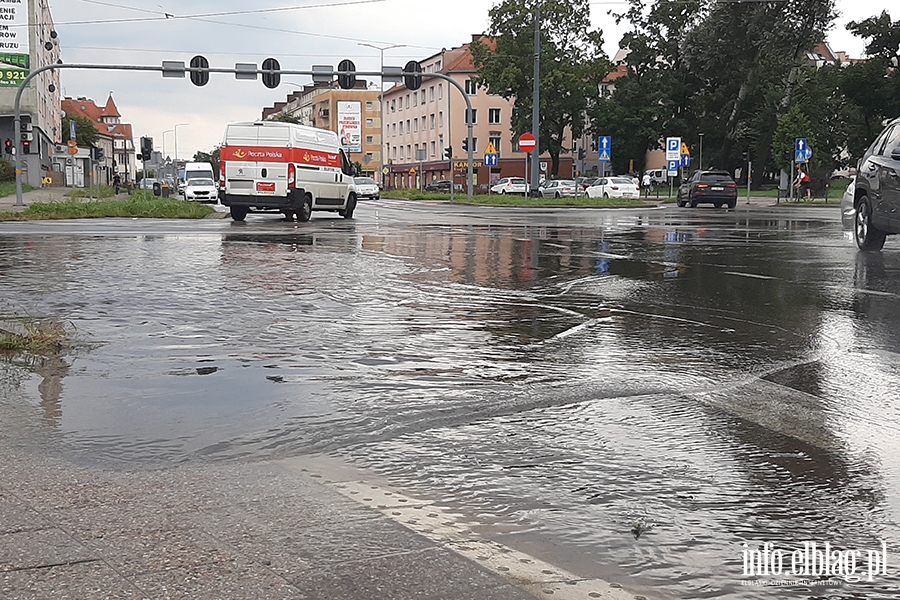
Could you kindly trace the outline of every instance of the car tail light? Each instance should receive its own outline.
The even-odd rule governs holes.
[[[294,163],[288,163],[288,176],[287,185],[288,189],[294,189],[296,181],[296,169]]]
[[[225,188],[226,161],[222,160],[220,162],[220,177],[219,184],[220,182],[220,187]]]
[[[735,188],[737,187],[736,183],[729,183],[725,185],[727,186],[725,187],[730,188]]]
[[[698,183],[696,187],[699,188],[705,188],[709,187],[708,184],[702,183]]]
[[[611,189],[613,190],[617,190],[620,188],[617,186],[611,186]]]

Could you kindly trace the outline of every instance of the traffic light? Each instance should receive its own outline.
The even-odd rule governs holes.
[[[578,160],[584,160],[586,154],[584,149],[583,148],[579,148],[578,151]]]
[[[268,88],[273,89],[279,86],[281,80],[280,65],[279,61],[273,58],[267,58],[261,63],[262,70],[273,71],[270,73],[262,73],[262,83]]]
[[[468,150],[468,137],[466,138],[464,138],[462,142],[462,147],[463,151],[467,152]]]
[[[339,86],[343,89],[351,89],[355,87],[356,83],[355,69],[355,65],[352,61],[345,59],[338,64],[338,71],[350,72],[347,74],[342,74],[338,75],[338,80]]]
[[[202,55],[197,55],[191,59],[190,64],[191,69],[201,69],[198,71],[191,70],[190,77],[193,84],[197,86],[205,86],[209,80],[209,71],[208,73],[209,64],[208,60]]]
[[[141,137],[141,161],[147,161],[151,160],[152,156],[153,145],[153,141],[152,137]]]
[[[6,154],[12,154],[13,144],[11,140],[12,139],[7,138],[5,141],[5,150]]]
[[[25,140],[22,142],[23,154],[29,154],[30,152],[30,147],[31,141],[29,140]]]
[[[450,159],[452,158],[452,148],[450,147],[445,147],[444,150],[444,154],[445,158]]]
[[[95,155],[95,160],[98,162],[102,162],[105,158],[105,153],[104,149],[100,147],[96,147],[95,149],[94,147]]]
[[[421,86],[422,80],[421,74],[422,70],[421,64],[419,62],[412,60],[407,63],[404,68],[404,72],[409,74],[404,75],[404,82],[406,87],[411,90],[416,90]]]

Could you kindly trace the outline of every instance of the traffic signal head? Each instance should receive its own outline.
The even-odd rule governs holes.
[[[28,140],[26,140],[22,142],[23,155],[24,154],[29,154],[30,152],[30,146],[31,142]]]
[[[464,138],[462,142],[462,148],[464,151],[468,151],[468,138]]]
[[[279,61],[273,58],[267,58],[261,63],[262,70],[273,71],[270,73],[262,73],[262,83],[268,88],[273,89],[279,86],[281,80],[280,65]]]
[[[582,148],[581,147],[578,151],[578,159],[580,160],[584,160],[586,154],[584,149]]]
[[[421,64],[419,62],[412,60],[407,63],[404,68],[405,75],[404,76],[404,83],[407,88],[411,90],[416,90],[421,86],[422,80],[421,74],[422,70]]]
[[[445,158],[449,159],[452,158],[452,148],[450,147],[445,147],[444,150],[444,154]]]
[[[99,161],[103,161],[105,158],[105,151],[102,147],[97,147],[96,150],[96,160]]]
[[[338,80],[339,86],[343,89],[352,89],[356,84],[356,77],[353,73],[355,70],[355,65],[352,61],[345,59],[338,64],[338,71],[348,72],[348,74],[342,74],[338,75]]]
[[[7,154],[11,154],[13,145],[11,139],[7,138],[5,141],[5,150]]]
[[[141,160],[148,161],[152,158],[153,140],[151,137],[141,137]]]
[[[190,78],[193,84],[197,86],[205,86],[209,80],[209,73],[207,69],[209,68],[209,61],[203,56],[199,55],[192,58],[190,62],[191,69],[200,69],[198,70],[192,70],[190,74]]]

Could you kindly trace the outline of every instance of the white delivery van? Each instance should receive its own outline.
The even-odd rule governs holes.
[[[233,122],[227,125],[220,157],[219,193],[222,204],[229,206],[233,220],[243,221],[249,211],[281,211],[288,219],[296,215],[299,221],[308,221],[313,211],[333,211],[346,218],[352,218],[357,199],[353,176],[354,169],[340,145],[337,134],[332,131],[276,121]]]
[[[192,179],[210,179],[214,181],[217,180],[212,164],[207,162],[200,163],[196,162],[189,162],[185,164],[184,172],[182,179],[185,183]]]

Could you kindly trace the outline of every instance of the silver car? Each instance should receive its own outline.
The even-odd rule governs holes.
[[[367,199],[380,200],[380,189],[376,181],[370,177],[360,176],[362,177],[355,177],[354,182],[357,192],[357,199]]]
[[[578,186],[574,180],[551,180],[544,182],[540,189],[541,196],[545,198],[575,197]]]
[[[855,183],[856,179],[853,175],[847,188],[842,195],[840,211],[841,215],[842,226],[844,230],[853,230],[856,213],[854,205],[855,197]]]

